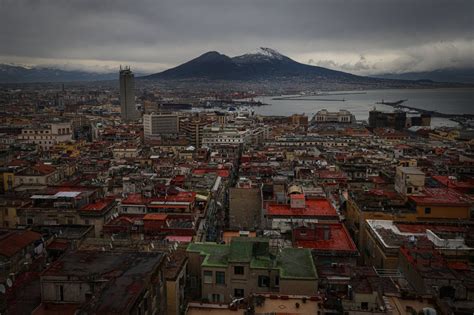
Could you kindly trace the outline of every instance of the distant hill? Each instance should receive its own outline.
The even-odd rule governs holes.
[[[425,72],[411,72],[399,74],[388,74],[376,75],[375,77],[386,79],[409,80],[427,80],[439,82],[453,82],[473,84],[474,82],[474,67],[469,69],[443,69]]]
[[[0,83],[22,83],[45,82],[59,82],[82,81],[88,81],[111,80],[118,78],[118,73],[97,73],[81,71],[65,70],[43,67],[27,67],[12,65],[0,64]]]

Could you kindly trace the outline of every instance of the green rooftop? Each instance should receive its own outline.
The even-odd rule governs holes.
[[[251,269],[280,269],[280,278],[295,279],[317,279],[316,269],[309,249],[291,248],[284,248],[276,257],[269,252],[269,240],[265,238],[255,238],[239,237],[232,239],[231,244],[203,243],[192,243],[188,245],[187,252],[197,252],[205,257],[201,267],[226,267],[231,263],[249,263]]]

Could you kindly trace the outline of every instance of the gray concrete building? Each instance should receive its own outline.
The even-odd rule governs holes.
[[[124,68],[125,69],[120,68],[120,79],[119,77],[120,85],[120,94],[121,116],[122,120],[127,121],[131,121],[139,119],[141,116],[140,112],[136,109],[135,100],[135,94],[134,75],[128,66]]]

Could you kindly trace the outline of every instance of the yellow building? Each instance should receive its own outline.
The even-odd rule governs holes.
[[[19,222],[19,219],[17,213],[17,209],[26,204],[29,200],[28,199],[14,198],[4,197],[0,199],[0,227],[9,228],[15,228]]]
[[[3,193],[12,190],[14,186],[14,172],[9,170],[4,170],[6,171],[0,171],[0,176],[1,182],[0,193]]]
[[[445,188],[426,188],[421,195],[407,197],[411,208],[416,208],[417,218],[426,220],[427,219],[462,220],[466,220],[470,219],[470,211],[471,205],[462,195],[451,189]]]
[[[169,255],[169,260],[165,266],[164,274],[166,281],[167,312],[168,315],[178,315],[182,314],[186,307],[185,294],[185,289],[187,273],[186,273],[188,261],[185,251],[178,250]]]
[[[407,207],[403,197],[395,192],[391,191],[374,190],[367,192],[352,192],[349,196],[347,203],[345,216],[346,220],[346,224],[354,241],[361,252],[366,241],[364,230],[365,230],[366,220],[393,220],[416,221],[417,214],[414,210]]]
[[[370,244],[376,244],[375,240],[371,238],[371,234],[366,220],[387,220],[413,222],[424,221],[449,222],[470,219],[470,203],[463,199],[463,196],[452,190],[436,188],[427,188],[418,195],[408,196],[408,202],[405,202],[402,196],[394,192],[377,190],[366,192],[352,192],[349,197],[347,204],[345,216],[346,218],[346,224],[353,238],[361,253],[361,259],[368,263],[366,252],[371,251],[371,255],[378,254],[369,260],[374,260],[377,264],[386,268],[390,268],[394,266],[395,260],[390,261],[383,252],[378,253],[370,248]]]

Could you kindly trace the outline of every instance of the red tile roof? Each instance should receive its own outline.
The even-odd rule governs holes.
[[[424,188],[423,195],[417,196],[409,196],[409,199],[414,202],[418,205],[436,205],[443,206],[441,205],[452,206],[469,206],[469,203],[463,199],[462,195],[451,189],[441,188]]]
[[[139,193],[134,193],[136,194],[130,194],[120,203],[125,204],[141,204],[143,205],[147,203],[148,199],[144,197]]]
[[[348,179],[347,175],[343,172],[339,171],[321,170],[322,171],[318,171],[317,174],[318,178],[327,179]]]
[[[312,239],[303,239],[303,237],[296,237],[294,243],[296,247],[310,248],[312,249],[334,251],[349,251],[353,252],[358,250],[355,244],[343,224],[339,223],[331,223],[329,224],[316,224],[314,228],[315,230]],[[328,241],[324,239],[324,228],[328,228],[330,232]],[[297,228],[294,234],[297,235],[297,232],[300,228]],[[312,229],[310,228],[302,228],[300,229]]]
[[[328,217],[337,216],[337,212],[327,199],[306,199],[306,208],[292,208],[287,204],[267,204],[267,215],[272,216],[284,216],[317,217]]]
[[[206,169],[201,168],[197,169],[194,169],[192,172],[193,174],[198,175],[203,175],[209,173],[216,173],[218,176],[223,177],[229,177],[230,175],[230,174],[229,170],[225,169]]]
[[[451,179],[447,176],[432,176],[433,179],[447,187],[452,188],[456,190],[468,192],[470,190],[474,189],[474,180],[462,181],[455,180]]]
[[[165,221],[167,219],[167,215],[162,213],[149,213],[151,214],[146,214],[143,218],[143,220],[150,220]]]
[[[110,198],[104,198],[106,199],[101,199],[89,204],[85,206],[80,210],[85,211],[99,212],[104,210],[110,206],[114,201],[114,199]]]
[[[41,234],[31,231],[26,230],[24,231],[14,231],[8,232],[4,235],[0,236],[0,255],[8,257],[11,257],[22,250],[29,245],[36,241],[41,239]]]
[[[52,173],[56,171],[56,168],[53,166],[45,164],[37,164],[33,166],[32,169],[43,175],[47,175]]]

